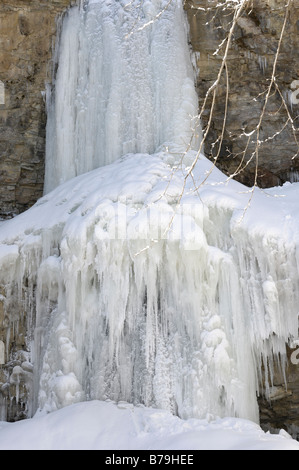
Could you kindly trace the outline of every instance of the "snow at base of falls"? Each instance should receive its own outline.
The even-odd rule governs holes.
[[[273,435],[263,432],[259,426],[249,421],[235,418],[218,419],[212,422],[205,420],[182,420],[164,410],[146,408],[142,406],[135,407],[127,403],[120,403],[92,401],[72,405],[52,413],[15,423],[0,423],[0,450],[118,450],[161,450],[176,451],[175,459],[179,450],[299,450],[299,443],[292,439],[284,430],[277,435]],[[189,453],[190,464],[196,464],[202,455],[186,452],[187,458],[181,462],[186,464]],[[134,453],[134,468],[143,463],[147,455]],[[108,464],[113,455],[108,452],[101,455]],[[158,455],[156,460],[162,464],[169,462],[168,455],[162,463],[162,456]],[[117,453],[114,457],[122,458],[122,454]],[[124,462],[130,464],[126,456]]]
[[[56,54],[59,58],[53,91],[48,94],[48,107],[45,194],[68,179],[109,163],[128,153],[153,153],[164,145],[184,151],[189,145],[195,150],[198,146],[200,129],[196,124],[198,98],[194,86],[194,74],[190,59],[190,53],[187,42],[187,26],[181,0],[154,0],[134,1],[121,0],[116,2],[98,1],[86,2],[86,8],[73,7],[66,14]]]
[[[173,166],[173,156],[166,152],[128,155],[111,164],[70,180],[39,200],[30,210],[2,224],[0,234],[0,284],[4,286],[6,312],[26,311],[32,329],[31,360],[35,366],[32,394],[33,410],[53,411],[79,401],[108,399],[161,408],[186,419],[193,418],[236,416],[258,422],[257,399],[262,363],[269,359],[268,388],[271,384],[272,354],[285,362],[285,344],[298,337],[298,244],[299,238],[298,199],[299,185],[295,183],[263,191],[256,188],[250,207],[244,212],[250,198],[249,189],[232,180],[228,181],[215,167],[206,182],[202,184],[213,164],[201,155],[191,177],[184,178],[197,152],[190,151],[181,166]],[[19,319],[15,315],[10,318],[10,328],[16,328]]]

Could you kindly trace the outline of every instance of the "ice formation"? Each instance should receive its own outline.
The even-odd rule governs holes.
[[[234,416],[258,421],[257,393],[260,387],[262,364],[268,364],[265,386],[271,387],[272,358],[279,357],[284,367],[286,344],[298,337],[298,250],[299,230],[297,205],[299,185],[289,184],[263,192],[256,189],[252,201],[247,188],[223,175],[193,147],[182,153],[182,144],[198,145],[190,137],[196,99],[187,59],[184,16],[180,1],[145,1],[137,14],[150,24],[144,30],[136,21],[135,2],[131,3],[134,26],[142,35],[135,44],[130,34],[132,26],[125,3],[106,0],[70,10],[63,29],[60,61],[66,61],[71,66],[71,75],[63,79],[69,104],[64,100],[58,72],[55,108],[57,125],[53,141],[60,157],[47,162],[49,188],[58,185],[25,213],[0,226],[0,281],[7,335],[6,349],[12,336],[17,335],[21,324],[26,323],[28,357],[21,355],[9,378],[20,400],[20,387],[26,385],[32,398],[27,402],[29,416],[37,410],[52,411],[73,403],[93,399],[121,401],[162,408],[185,418]],[[90,88],[96,77],[100,82],[101,72],[90,59],[97,53],[94,42],[103,40],[101,31],[111,47],[105,60],[96,56],[94,61],[101,67],[110,65],[116,73],[116,86],[111,86],[111,76],[104,73],[104,83],[109,87],[108,116],[89,107],[95,104],[97,92]],[[134,54],[128,60],[136,70],[136,83],[123,69],[125,50],[118,36],[125,26]],[[102,124],[105,128],[102,144],[87,141],[89,127]],[[143,121],[151,129],[124,138],[125,132]],[[84,101],[81,121],[78,104],[70,78],[74,79]],[[148,98],[141,110],[135,96],[149,89]],[[84,67],[70,58],[67,42],[71,43]],[[101,150],[94,162],[100,168],[90,169],[95,150]],[[153,63],[146,62],[145,49],[155,57]],[[162,16],[151,24],[150,19],[165,8]],[[118,46],[113,49],[111,31],[115,34]],[[58,102],[63,104],[64,118],[58,113]],[[148,119],[152,112],[155,117],[156,130]],[[160,101],[158,108],[152,106],[152,99]],[[85,84],[88,69],[92,82]],[[121,76],[126,89],[119,90]],[[190,175],[190,167],[196,158],[197,163]],[[98,112],[100,123],[92,122]]]
[[[197,114],[197,96],[194,87],[193,72],[186,37],[187,26],[183,15],[181,2],[165,0],[123,1],[86,2],[85,8],[72,8],[65,17],[57,53],[58,68],[55,80],[55,89],[49,97],[48,115],[45,193],[68,179],[114,161],[126,153],[152,153],[162,146],[175,146],[177,150],[184,151],[189,144],[195,149],[198,141],[194,134],[194,119]]]

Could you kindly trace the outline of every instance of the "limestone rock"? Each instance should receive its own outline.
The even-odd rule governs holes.
[[[235,178],[249,186],[257,183],[261,188],[281,184],[297,175],[299,167],[298,143],[299,139],[299,128],[296,118],[299,112],[299,101],[294,89],[298,83],[299,76],[298,63],[299,59],[298,30],[299,2],[293,2],[287,19],[285,33],[282,40],[275,73],[277,89],[274,85],[261,124],[259,133],[253,131],[259,122],[273,70],[274,63],[286,12],[284,0],[251,0],[238,21],[233,32],[232,41],[226,63],[229,89],[226,97],[227,85],[225,68],[217,90],[216,102],[205,146],[205,154],[213,160],[217,157],[217,166],[230,175],[237,173]],[[191,44],[194,51],[199,72],[197,83],[200,107],[208,90],[216,80],[224,52],[227,35],[232,23],[233,11],[224,7],[225,3],[214,0],[190,0],[185,3],[190,25]],[[207,126],[212,101],[211,96],[202,115],[203,126]],[[228,104],[227,109],[227,117],[222,145],[218,145],[223,126],[226,98]],[[218,48],[223,40],[223,47]],[[256,181],[256,167],[258,171]]]
[[[52,0],[46,1],[30,0],[2,0],[0,7],[0,80],[4,87],[4,96],[0,103],[0,218],[21,212],[33,205],[42,194],[43,188],[45,144],[45,125],[46,121],[45,106],[43,95],[47,82],[51,77],[51,59],[57,26],[56,19],[69,5],[71,0]]]

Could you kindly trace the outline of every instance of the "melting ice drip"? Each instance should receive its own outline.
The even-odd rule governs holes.
[[[243,186],[233,181],[224,184],[225,177],[215,168],[206,184],[200,185],[212,165],[201,155],[191,177],[186,178],[189,162],[196,158],[196,150],[190,150],[180,165],[172,165],[179,158],[176,152],[190,140],[190,131],[197,100],[193,85],[181,2],[173,0],[159,19],[130,37],[131,28],[140,29],[138,19],[149,22],[169,2],[159,1],[126,3],[107,0],[90,4],[87,10],[71,9],[66,17],[62,33],[55,101],[50,110],[48,141],[53,138],[54,150],[47,155],[48,189],[68,179],[28,211],[0,226],[0,284],[7,321],[7,339],[16,334],[26,312],[28,346],[34,366],[34,380],[28,414],[37,410],[51,411],[78,401],[94,399],[122,400],[167,409],[184,417],[237,416],[258,421],[257,394],[262,363],[269,363],[269,377],[265,386],[271,385],[272,356],[285,357],[285,343],[298,336],[299,277],[298,272],[298,228],[295,224],[298,198],[295,185],[279,189],[287,192],[286,198],[271,198],[256,190],[250,209],[239,221],[249,200]],[[29,363],[27,359],[12,370],[10,381],[18,388],[29,381]],[[170,143],[169,148],[152,153],[164,143]],[[278,225],[275,220],[284,221],[284,234]],[[122,42],[128,34],[130,48]],[[134,153],[120,157],[126,150]],[[105,165],[87,173],[90,168]]]
[[[129,2],[125,1],[90,1],[84,9],[72,8],[64,20],[58,51],[58,68],[54,91],[49,99],[47,138],[46,173],[45,193],[65,180],[112,162],[126,153],[152,153],[163,145],[176,145],[177,150],[186,150],[194,131],[193,119],[197,114],[197,100],[186,34],[186,24],[181,5],[178,1],[149,0]],[[198,139],[193,137],[191,147],[196,148]]]

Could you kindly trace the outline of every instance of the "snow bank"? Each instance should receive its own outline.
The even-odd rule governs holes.
[[[147,458],[147,454],[138,454],[137,450],[185,450],[191,455],[188,451],[205,450],[299,450],[299,443],[293,440],[284,431],[279,435],[272,435],[263,432],[259,426],[249,421],[233,418],[219,419],[213,422],[193,419],[183,421],[164,410],[133,406],[126,403],[119,404],[96,401],[76,404],[46,415],[15,423],[0,423],[0,450],[102,450],[107,451],[107,456],[111,457],[110,450],[127,451],[136,451],[131,454],[142,459]],[[196,452],[193,458],[193,463],[197,462]],[[99,456],[105,458],[105,452]]]

